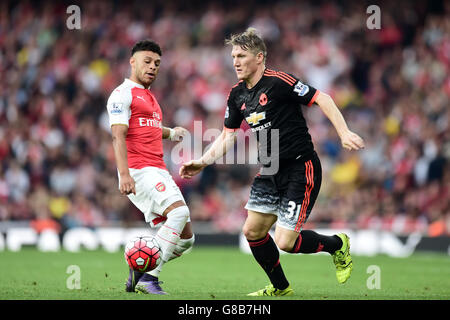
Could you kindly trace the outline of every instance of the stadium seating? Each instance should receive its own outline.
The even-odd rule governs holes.
[[[320,195],[306,227],[319,226],[338,228],[382,229],[404,234],[419,232],[433,236],[450,235],[450,2],[381,2],[382,26],[380,30],[368,30],[365,22],[368,16],[364,3],[357,0],[343,2],[267,1],[223,2],[213,1],[133,1],[78,1],[81,11],[81,29],[69,29],[66,25],[68,15],[62,1],[7,1],[0,3],[0,171],[0,222],[29,221],[40,230],[44,227],[65,230],[78,226],[93,227],[116,225],[132,225],[143,220],[142,216],[117,189],[117,176],[105,106],[109,93],[128,76],[130,48],[134,42],[143,38],[151,38],[162,44],[163,58],[160,73],[152,88],[162,107],[166,126],[182,126],[193,132],[196,121],[201,121],[202,131],[193,138],[202,143],[202,133],[209,128],[222,129],[227,95],[236,78],[231,63],[230,53],[223,40],[234,32],[239,32],[250,26],[258,27],[268,46],[268,67],[290,72],[333,97],[341,109],[350,127],[366,140],[366,149],[360,152],[344,152],[331,124],[317,108],[304,108],[312,137],[322,162],[324,177]],[[219,165],[208,167],[201,176],[187,182],[178,177],[179,163],[172,162],[174,142],[164,141],[165,157],[168,168],[186,196],[194,223],[205,223],[217,232],[239,233],[246,215],[244,208],[256,165]]]

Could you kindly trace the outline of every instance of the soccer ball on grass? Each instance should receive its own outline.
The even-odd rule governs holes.
[[[131,269],[141,272],[147,272],[152,270],[156,268],[159,264],[161,260],[162,252],[160,247],[157,241],[154,237],[150,236],[139,236],[130,240],[126,245],[124,254],[126,262],[127,262]]]

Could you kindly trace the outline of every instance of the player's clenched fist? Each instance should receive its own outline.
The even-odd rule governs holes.
[[[208,165],[199,160],[191,160],[183,164],[179,171],[179,175],[183,178],[185,179],[189,179],[200,172],[203,168],[207,166]]]
[[[121,194],[126,195],[127,195],[131,193],[136,194],[135,187],[135,183],[134,179],[128,174],[124,174],[126,175],[121,175],[120,178],[119,191],[120,189]]]

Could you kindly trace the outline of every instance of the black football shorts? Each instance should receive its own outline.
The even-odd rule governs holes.
[[[284,228],[300,232],[304,224],[307,220],[316,200],[320,189],[322,177],[322,170],[320,161],[316,153],[314,152],[308,156],[296,160],[284,161],[280,162],[280,166],[278,172],[274,175],[264,175],[260,173],[256,176],[252,185],[249,199],[245,207],[248,210],[262,213],[278,215],[277,224]]]

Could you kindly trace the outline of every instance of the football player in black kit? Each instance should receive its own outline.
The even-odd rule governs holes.
[[[283,272],[279,259],[279,249],[291,253],[314,253],[322,251],[330,253],[336,268],[336,276],[339,283],[345,283],[350,276],[353,267],[348,236],[343,233],[331,236],[322,235],[310,230],[301,230],[307,220],[319,192],[322,174],[320,161],[314,149],[302,111],[301,105],[311,106],[316,103],[332,123],[340,137],[342,146],[348,150],[358,150],[365,147],[363,139],[349,129],[341,113],[330,96],[302,82],[296,77],[287,73],[266,68],[266,46],[253,27],[226,40],[226,44],[232,45],[231,57],[239,82],[232,87],[228,99],[223,131],[201,158],[184,163],[180,170],[180,176],[187,179],[198,173],[206,166],[213,163],[224,155],[230,147],[234,145],[236,132],[244,119],[256,133],[259,144],[258,154],[262,167],[254,180],[246,207],[249,214],[242,229],[255,259],[265,271],[271,283],[261,290],[249,294],[249,296],[279,296],[292,295],[293,291]],[[275,240],[269,235],[269,231],[276,221]]]

